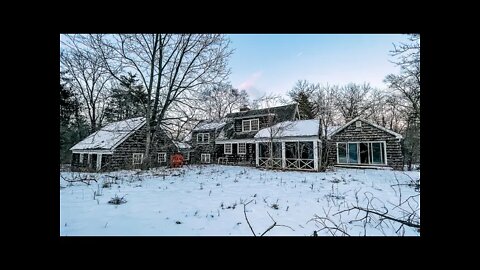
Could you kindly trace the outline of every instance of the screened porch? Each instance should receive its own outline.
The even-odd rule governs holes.
[[[256,147],[257,151],[256,162],[257,167],[261,167],[273,169],[302,170],[311,171],[318,171],[319,165],[319,158],[321,155],[320,142],[317,138],[309,139],[303,139],[289,140],[261,141],[256,142]]]

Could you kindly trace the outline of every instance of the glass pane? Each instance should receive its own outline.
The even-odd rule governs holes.
[[[369,163],[368,158],[368,144],[366,143],[360,143],[360,163],[364,164],[368,164]]]
[[[299,146],[300,158],[303,159],[312,159],[314,158],[313,147],[313,142],[299,142]]]
[[[266,143],[259,143],[259,157],[269,157],[269,153],[268,144]]]
[[[281,143],[279,142],[274,142],[273,145],[273,158],[282,158],[282,154]]]
[[[347,163],[347,157],[346,144],[344,143],[339,143],[338,145],[337,152],[338,150],[339,163]]]
[[[349,159],[349,163],[358,163],[358,159],[357,146],[359,144],[355,143],[349,143],[348,145]]]
[[[383,162],[382,158],[381,143],[373,143],[372,142],[371,147],[372,163],[375,164],[382,164]]]
[[[287,142],[285,143],[286,151],[286,158],[291,159],[297,159],[298,157],[298,143],[296,142]]]

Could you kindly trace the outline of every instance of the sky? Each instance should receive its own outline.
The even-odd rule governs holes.
[[[231,70],[230,81],[234,88],[245,89],[252,99],[257,98],[265,94],[275,94],[285,96],[298,80],[306,80],[313,83],[344,85],[351,82],[356,83],[369,83],[373,87],[384,89],[387,87],[383,80],[387,74],[399,72],[399,68],[389,61],[394,60],[388,51],[393,50],[393,43],[407,42],[407,36],[399,34],[228,34],[234,52],[230,59],[230,66]]]

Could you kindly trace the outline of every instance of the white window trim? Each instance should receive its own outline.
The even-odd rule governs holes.
[[[387,159],[386,146],[386,141],[348,141],[346,142],[336,142],[336,148],[337,164],[342,164],[349,165],[347,164],[372,165],[388,165]],[[370,163],[362,163],[360,162],[360,158],[358,158],[357,163],[340,163],[339,161],[339,157],[338,144],[340,144],[341,143],[345,143],[347,146],[346,145],[347,161],[348,161],[348,145],[349,143],[353,143],[357,144],[357,157],[361,157],[360,156],[360,149],[359,144],[362,143],[367,143],[368,147],[368,156],[369,154],[368,162]],[[371,163],[370,150],[370,143],[383,143],[383,151],[384,163]]]
[[[255,119],[242,120],[242,132],[258,131],[259,129],[259,118],[253,118]],[[252,121],[257,121],[256,129],[252,129]],[[249,130],[245,129],[245,123],[248,122],[249,122]]]
[[[83,164],[83,156],[84,154],[83,153],[79,153],[79,163],[82,164]]]
[[[232,143],[225,143],[224,146],[224,154],[232,154],[233,147]],[[227,145],[231,146],[230,147],[230,151],[228,153],[227,150]]]
[[[167,162],[167,153],[165,152],[160,152],[158,153],[158,157],[157,159],[159,163],[166,162]],[[163,155],[164,159],[163,161],[159,158]]]
[[[132,160],[132,164],[134,165],[138,165],[143,163],[143,153],[133,153]],[[136,156],[140,155],[140,163],[135,163],[135,156],[138,155]]]
[[[209,142],[210,134],[208,133],[198,133],[197,136],[197,144],[209,144]],[[207,136],[207,140],[205,143],[204,140],[205,134]],[[202,139],[200,142],[199,137],[200,135]]]
[[[202,153],[201,156],[201,163],[211,163],[210,154]],[[208,157],[208,162],[205,160],[207,159],[203,157]]]
[[[237,153],[240,154],[246,154],[246,143],[238,143],[237,146]],[[245,151],[244,152],[240,152],[240,146],[241,144],[245,146],[244,149]]]
[[[185,160],[190,160],[190,151],[186,151],[185,153],[184,151]]]

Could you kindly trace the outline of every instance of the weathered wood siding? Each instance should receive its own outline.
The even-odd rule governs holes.
[[[215,139],[219,132],[214,130],[206,130],[204,131],[196,131],[192,132],[192,138],[191,142],[190,142],[192,146],[190,154],[190,164],[197,164],[201,163],[201,154],[210,154],[210,163],[217,163],[218,152],[220,152],[219,147],[223,153],[223,145],[215,145]],[[197,133],[206,133],[210,134],[209,143],[207,144],[199,144],[197,141]]]
[[[329,164],[336,164],[337,160],[337,153],[336,142],[352,142],[375,141],[386,141],[386,151],[387,165],[395,169],[402,170],[403,168],[403,159],[401,146],[401,142],[393,135],[362,121],[362,126],[357,128],[355,122],[345,128],[331,137],[327,144],[328,148]],[[367,166],[369,164],[361,164]],[[378,166],[377,164],[372,166]]]
[[[139,153],[144,154],[146,147],[145,143],[146,139],[147,125],[145,125],[131,135],[115,149],[110,162],[110,170],[141,168],[141,165],[133,165],[133,153]],[[152,137],[152,146],[150,150],[150,156],[152,164],[152,167],[167,166],[169,165],[170,156],[176,152],[176,148],[172,141],[167,137],[163,131],[159,131]],[[163,152],[167,153],[166,158],[166,162],[158,163],[158,153]]]

